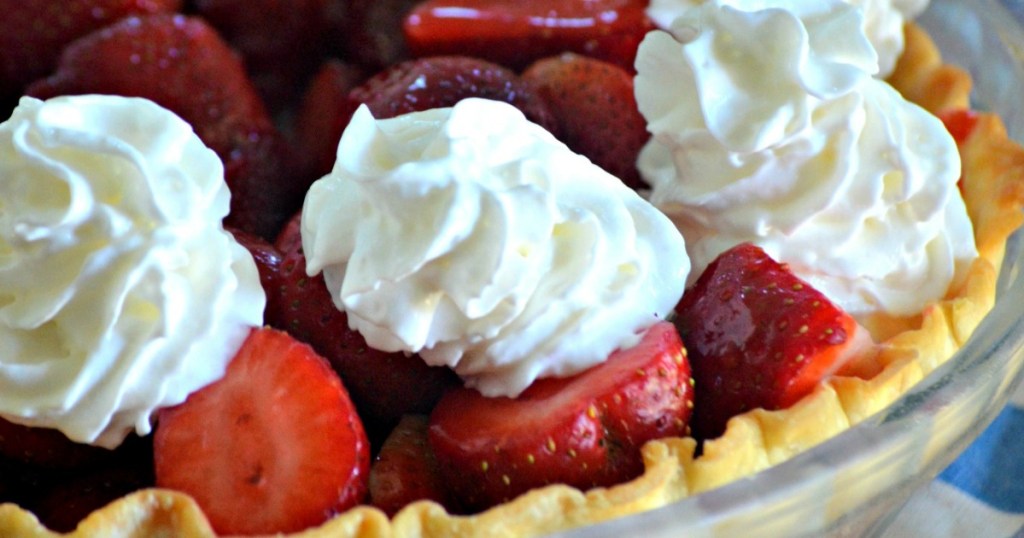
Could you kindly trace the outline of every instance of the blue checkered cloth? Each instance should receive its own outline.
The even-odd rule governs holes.
[[[899,513],[885,533],[885,537],[946,537],[999,538],[1024,536],[1024,385],[1019,385],[1009,404],[979,438],[930,484],[916,493]]]

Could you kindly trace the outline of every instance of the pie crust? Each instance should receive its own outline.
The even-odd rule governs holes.
[[[1009,139],[999,117],[981,113],[975,128],[960,146],[963,168],[963,193],[974,228],[979,254],[962,285],[914,319],[902,320],[904,330],[881,343],[875,359],[859,366],[858,376],[835,376],[788,410],[774,411],[755,410],[732,419],[724,436],[705,443],[701,457],[695,457],[695,440],[675,438],[651,442],[643,450],[647,472],[626,484],[583,492],[560,484],[532,491],[512,501],[472,516],[451,516],[435,503],[423,501],[409,505],[390,520],[379,510],[365,506],[346,511],[321,526],[298,534],[305,538],[459,536],[528,536],[545,534],[586,525],[663,506],[674,501],[739,479],[781,462],[824,441],[886,407],[959,350],[995,302],[996,279],[1009,235],[1021,225],[1024,197],[1024,149]],[[45,529],[32,514],[12,504],[0,505],[0,536],[39,537],[129,537],[158,536],[207,537],[215,535],[201,511],[188,495],[165,490],[147,489],[125,496],[86,517],[75,531],[65,536]],[[934,113],[967,108],[971,84],[968,73],[943,63],[936,46],[922,29],[910,24],[906,30],[906,50],[890,81],[903,95]]]

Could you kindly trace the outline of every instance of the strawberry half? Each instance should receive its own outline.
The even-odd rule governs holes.
[[[337,21],[334,25],[334,34],[342,57],[372,71],[379,70],[406,60],[410,58],[402,31],[402,25],[405,17],[420,0],[329,0],[338,5],[343,5],[344,17],[334,17]]]
[[[759,247],[751,244],[741,244],[721,254],[705,271],[676,307],[676,323],[687,344],[697,389],[693,428],[696,438],[707,439],[719,436],[732,416],[757,408],[772,410],[789,407],[811,392],[824,378],[835,372],[861,348],[860,326],[853,318],[808,284],[794,275],[786,265],[776,262]]]
[[[266,319],[271,326],[287,331],[298,339],[309,344],[327,359],[343,380],[373,442],[384,439],[404,414],[428,414],[443,392],[460,383],[454,373],[446,368],[428,366],[419,356],[385,352],[370,348],[361,334],[349,328],[346,314],[335,306],[322,276],[307,277],[305,259],[300,236],[300,216],[296,215],[279,235],[276,245],[282,255],[277,288],[268,295]]]
[[[563,483],[582,489],[616,484],[639,475],[643,469],[640,447],[648,440],[686,434],[693,401],[689,364],[676,329],[668,321],[651,326],[637,346],[614,352],[605,362],[571,378],[538,380],[517,398],[488,398],[469,388],[458,389],[444,395],[430,416],[430,440],[445,477],[458,499],[470,510],[483,509],[505,501],[528,490],[553,483]]]
[[[33,512],[47,528],[57,532],[67,533],[73,531],[83,518],[117,499],[135,491],[153,486],[152,470],[140,465],[125,464],[99,468],[78,476],[69,477],[64,476],[46,492],[44,496],[32,508]]]
[[[282,255],[275,245],[252,233],[228,228],[230,232],[238,243],[248,250],[254,261],[259,275],[261,286],[268,298],[279,289],[279,273],[282,260]]]
[[[480,59],[458,56],[440,56],[402,62],[385,69],[346,92],[346,86],[352,81],[352,72],[338,64],[325,66],[308,90],[295,129],[299,142],[308,149],[311,168],[320,175],[330,171],[334,163],[339,140],[352,115],[361,104],[365,104],[377,120],[434,108],[449,107],[466,98],[477,97],[506,102],[520,109],[527,118],[557,135],[557,121],[534,86],[509,69]]]
[[[64,0],[57,2],[50,0],[25,0],[3,3],[3,16],[0,20],[0,68],[0,101],[20,95],[27,84],[50,73],[56,65],[62,49],[73,40],[112,23],[126,16],[175,12],[181,8],[183,0]]]
[[[108,459],[111,451],[99,447],[73,442],[59,431],[51,428],[31,427],[13,423],[0,418],[0,457],[7,458],[27,466],[45,469],[66,471],[72,469],[90,466]]]
[[[358,68],[337,60],[328,60],[322,64],[303,94],[295,120],[293,133],[297,146],[303,148],[302,156],[311,177],[321,177],[330,172],[334,165],[341,136],[355,108],[355,104],[348,100],[348,93],[364,80],[365,76]]]
[[[417,57],[437,55],[462,54],[483,58],[519,70],[538,59],[564,52],[574,52],[613,62],[627,69],[632,69],[638,45],[648,31],[655,27],[646,15],[647,0],[561,0],[555,3],[548,0],[428,0],[415,7],[406,18],[403,28],[410,52]]]
[[[568,53],[540,60],[529,67],[523,74],[523,79],[533,84],[547,102],[558,124],[559,138],[572,150],[587,157],[593,162],[622,180],[625,184],[635,189],[646,187],[639,174],[636,163],[640,151],[650,137],[645,119],[638,110],[634,95],[632,74],[617,65],[576,54]]]
[[[557,125],[546,103],[538,94],[536,88],[521,79],[515,72],[494,63],[474,58],[458,56],[440,56],[413,60],[395,65],[376,75],[350,93],[350,100],[356,104],[365,103],[377,119],[391,118],[402,114],[435,108],[452,106],[461,100],[470,97],[476,97],[506,102],[521,110],[527,118],[556,134]]]
[[[274,329],[255,329],[230,363],[223,378],[191,395],[184,403],[159,412],[154,444],[156,486],[186,492],[198,502],[218,534],[268,534],[298,531],[321,523],[333,515],[364,501],[369,462],[368,444],[361,423],[340,380],[326,362],[309,347]]]
[[[963,144],[969,137],[976,127],[980,115],[975,111],[968,109],[950,109],[939,114],[939,118],[953,137],[957,144]]]
[[[405,506],[417,500],[432,500],[446,507],[449,512],[454,512],[454,505],[439,466],[428,441],[428,417],[424,415],[405,415],[384,442],[371,468],[369,479],[369,503],[392,516]]]
[[[216,28],[242,57],[252,80],[271,109],[280,110],[298,96],[301,86],[295,82],[305,80],[313,74],[323,58],[329,35],[327,16],[329,0],[193,0],[192,4],[199,15]]]
[[[976,128],[980,115],[975,111],[968,109],[953,109],[942,112],[939,117],[956,142],[958,146],[962,146],[970,137]],[[962,174],[957,183],[959,189],[963,191],[963,179]]]

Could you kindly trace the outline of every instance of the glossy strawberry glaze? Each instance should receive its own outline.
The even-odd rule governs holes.
[[[560,52],[571,51],[616,63],[630,70],[637,46],[645,33],[654,27],[644,13],[647,2],[640,0],[570,0],[561,2],[554,8],[549,0],[528,0],[517,2],[497,0],[431,0],[417,5],[405,20],[404,31],[411,52],[418,56],[461,53],[473,51],[485,58],[520,70],[534,60]]]

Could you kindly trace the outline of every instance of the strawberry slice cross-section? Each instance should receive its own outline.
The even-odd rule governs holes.
[[[530,489],[560,482],[583,489],[615,484],[638,476],[644,470],[640,450],[648,440],[686,434],[693,401],[689,365],[678,334],[671,323],[661,322],[648,329],[638,345],[614,352],[605,362],[570,378],[539,379],[516,398],[489,398],[470,388],[456,389],[442,397],[430,417],[429,439],[445,478],[464,508],[473,511],[506,501]]]
[[[271,329],[255,329],[230,363],[224,378],[192,394],[183,404],[160,411],[154,441],[156,486],[186,492],[196,500],[219,534],[266,534],[298,531],[325,522],[329,517],[362,502],[366,494],[369,460],[368,445],[362,425],[336,373],[308,345],[298,342],[285,333]]]

